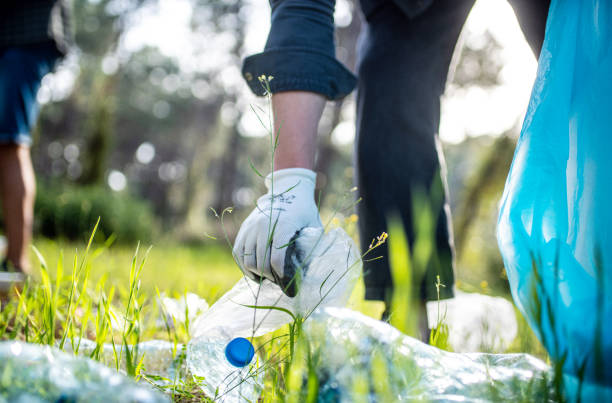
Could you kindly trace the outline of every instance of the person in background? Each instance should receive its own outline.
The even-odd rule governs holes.
[[[413,201],[424,194],[436,218],[433,257],[421,280],[422,314],[426,301],[453,297],[453,244],[449,207],[447,202],[443,158],[437,134],[440,120],[440,97],[444,91],[454,49],[463,26],[475,0],[361,0],[365,21],[358,47],[358,81],[335,57],[334,34],[334,0],[271,0],[271,29],[263,52],[246,58],[243,67],[243,75],[254,94],[263,95],[264,89],[258,79],[261,75],[274,77],[269,83],[278,143],[275,155],[274,190],[260,198],[256,207],[243,223],[235,241],[233,252],[245,274],[254,279],[265,278],[282,285],[294,274],[285,267],[286,247],[301,229],[308,226],[322,226],[313,194],[317,177],[314,171],[317,129],[326,101],[339,99],[347,95],[357,86],[355,179],[362,202],[358,203],[360,243],[364,252],[372,240],[388,230],[391,217],[399,217],[411,248],[415,240]],[[550,0],[510,0],[522,30],[537,57],[542,45]],[[383,258],[364,263],[365,299],[389,302],[393,289],[387,246],[383,245],[378,252]],[[427,338],[427,321],[421,321],[422,338]],[[271,221],[275,228],[268,248],[268,229]],[[437,276],[445,287],[436,288]],[[265,183],[271,190],[271,175]],[[275,207],[270,221],[270,203]]]
[[[71,32],[69,7],[68,0],[4,0],[0,5],[0,193],[5,234],[7,239],[7,251],[0,270],[13,272],[13,278],[23,278],[29,271],[28,249],[32,234],[34,200],[35,196],[35,178],[30,155],[31,133],[36,121],[38,110],[36,98],[43,76],[53,70],[55,64],[68,50],[71,44]]]

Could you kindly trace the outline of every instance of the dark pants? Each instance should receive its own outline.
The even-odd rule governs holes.
[[[428,236],[415,223],[427,215],[412,202],[422,199],[430,208],[433,228],[429,235],[434,244],[432,254],[421,275],[421,298],[429,300],[438,299],[436,280],[440,276],[440,299],[453,296],[453,250],[450,214],[446,198],[444,163],[437,136],[440,117],[440,98],[445,88],[450,62],[457,40],[474,0],[433,0],[428,7],[416,7],[425,3],[412,0],[362,0],[367,13],[359,47],[356,160],[357,183],[362,202],[358,204],[360,236],[362,251],[366,251],[373,238],[389,230],[389,223],[393,218],[404,227],[409,249],[413,247],[417,236]],[[272,24],[265,51],[245,59],[243,75],[255,93],[262,94],[261,87],[254,78],[262,74],[275,76],[271,84],[272,92],[299,90],[318,92],[330,99],[337,99],[347,94],[355,83],[351,75],[340,66],[333,56],[333,0],[272,0]],[[539,56],[550,0],[511,0],[511,4],[519,18],[519,23],[534,53]],[[364,262],[364,274],[367,299],[386,300],[393,288],[386,243],[371,254],[383,258]]]

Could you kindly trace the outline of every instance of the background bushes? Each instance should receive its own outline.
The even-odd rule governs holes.
[[[97,232],[105,237],[115,234],[117,242],[149,242],[157,231],[157,224],[150,206],[144,201],[122,192],[114,192],[103,186],[88,186],[52,185],[42,183],[38,187],[35,209],[35,232],[40,235],[51,238],[63,238],[71,240],[82,240],[88,238],[99,216],[101,221]]]

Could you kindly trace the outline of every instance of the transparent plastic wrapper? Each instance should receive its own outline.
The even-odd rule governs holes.
[[[514,305],[509,301],[500,297],[495,297],[474,293],[466,293],[456,290],[454,298],[437,301],[427,302],[427,311],[430,328],[436,328],[439,322],[446,324],[449,330],[449,343],[453,351],[458,352],[503,351],[510,347],[516,336],[518,328]]]
[[[98,402],[153,403],[170,402],[169,398],[145,384],[139,384],[107,367],[90,359],[73,355],[48,346],[37,345],[14,341],[0,343],[0,401],[33,403],[53,401],[80,402]]]
[[[306,321],[304,330],[311,349],[311,356],[320,357],[316,370],[319,386],[318,402],[344,402],[363,401],[374,402],[397,401],[424,401],[447,402],[458,401],[485,402],[514,401],[524,402],[539,401],[550,401],[553,394],[549,381],[552,377],[549,367],[541,361],[526,354],[451,353],[435,348],[403,334],[390,325],[346,308],[324,308],[316,312],[310,321]]]
[[[357,246],[344,230],[337,228],[325,233],[320,228],[304,228],[297,239],[297,249],[305,252],[306,259],[305,268],[297,295],[292,298],[285,295],[277,285],[265,279],[261,284],[244,277],[229,291],[225,294],[207,311],[195,320],[192,333],[195,338],[206,335],[208,331],[217,327],[222,327],[226,333],[235,337],[239,336],[246,337],[260,336],[275,330],[292,320],[291,316],[279,310],[264,309],[271,306],[288,310],[295,315],[306,315],[319,306],[345,306],[357,280],[361,273],[361,260]]]
[[[204,378],[203,390],[210,397],[218,396],[216,400],[230,402],[246,400],[256,401],[262,389],[262,371],[257,354],[250,365],[241,368],[233,367],[224,356],[224,348],[232,338],[239,337],[251,338],[272,332],[293,319],[287,312],[268,307],[282,308],[296,315],[306,316],[320,306],[345,306],[361,271],[361,259],[357,247],[349,236],[341,229],[334,229],[325,234],[322,229],[308,228],[302,230],[296,241],[296,248],[304,253],[303,272],[297,295],[292,298],[285,295],[277,285],[265,280],[261,284],[244,277],[208,310],[198,317],[191,327],[194,338],[187,346],[187,367],[192,374]]]
[[[501,203],[497,235],[515,302],[554,360],[563,364],[564,372],[586,382],[612,386],[612,218],[612,30],[612,3],[608,0],[574,1],[552,0],[550,8],[544,42],[540,57],[537,77]]]
[[[163,320],[169,326],[174,326],[174,320],[180,323],[185,323],[186,321],[193,322],[198,315],[208,310],[209,306],[206,300],[193,293],[188,293],[178,298],[171,298],[162,293],[160,303],[162,309],[166,316]],[[188,317],[185,316],[188,312]]]

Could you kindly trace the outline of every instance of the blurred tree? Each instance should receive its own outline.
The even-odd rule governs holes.
[[[108,156],[111,148],[114,131],[115,99],[113,92],[113,88],[114,80],[101,77],[99,77],[93,86],[90,100],[88,116],[84,130],[85,141],[84,152],[84,169],[79,182],[85,185],[104,184]]]
[[[516,133],[516,127],[501,135],[495,139],[492,145],[487,147],[486,151],[481,153],[476,169],[469,177],[463,191],[463,196],[457,211],[457,218],[455,222],[455,230],[456,250],[458,254],[462,253],[469,238],[469,231],[476,220],[483,203],[487,198],[500,196],[512,161],[516,141],[511,135]]]
[[[111,169],[125,175],[129,191],[151,201],[165,228],[181,228],[185,222],[193,232],[201,232],[205,208],[211,205],[229,205],[232,201],[239,161],[236,155],[243,139],[238,130],[241,91],[246,90],[239,73],[245,32],[246,18],[243,1],[190,0],[191,12],[192,53],[184,58],[168,57],[152,46],[129,51],[121,45],[123,40],[140,21],[153,13],[158,5],[156,0],[127,1],[109,0],[76,0],[74,4],[76,24],[76,39],[79,49],[75,52],[76,66],[71,69],[77,76],[72,93],[66,99],[45,104],[41,116],[42,135],[35,153],[35,165],[49,169],[38,169],[41,179],[53,177],[80,183],[101,183]],[[207,54],[229,53],[229,59],[202,64]],[[140,147],[146,143],[149,157],[141,158]],[[227,80],[228,73],[238,71],[237,79]],[[213,186],[205,179],[213,179]]]
[[[216,166],[215,173],[215,196],[212,202],[212,207],[218,212],[233,205],[233,196],[236,189],[239,159],[239,155],[243,153],[243,143],[239,128],[239,123],[235,109],[241,94],[234,89],[226,92],[224,105],[226,109],[222,107],[218,113],[228,115],[225,119],[220,115],[220,127],[225,138],[222,152],[215,159],[212,163]],[[220,1],[201,1],[200,7],[208,7],[212,12],[214,25],[217,30],[230,30],[235,39],[230,51],[230,55],[235,65],[240,65],[243,55],[246,30],[246,22],[240,12],[244,6],[244,0]]]
[[[496,137],[484,136],[469,138],[457,145],[446,145],[445,149],[449,170],[449,181],[455,233],[454,233],[459,271],[459,277],[471,283],[478,283],[484,279],[492,288],[503,289],[507,288],[507,281],[503,274],[503,263],[497,247],[495,232],[497,216],[497,202],[501,194],[514,152],[518,127],[514,127],[506,132]],[[447,89],[449,93],[466,90],[472,87],[491,89],[500,85],[500,73],[503,67],[501,55],[502,46],[488,30],[482,34],[464,33],[456,55],[456,68]]]
[[[481,87],[492,87],[500,85],[499,75],[503,67],[501,56],[500,58],[502,47],[495,37],[490,31],[486,30],[482,35],[468,35],[464,34],[459,43],[458,54],[459,58],[456,58],[456,65],[450,70],[453,72],[452,77],[451,86],[458,88],[463,88],[476,86]]]
[[[90,1],[86,0],[75,0],[74,7],[76,25],[75,38],[81,52],[81,60],[80,91],[72,93],[84,104],[84,110],[87,117],[82,132],[85,144],[83,148],[84,170],[79,179],[80,183],[87,185],[104,183],[108,158],[114,134],[115,104],[114,87],[117,80],[117,72],[104,72],[104,59],[116,51],[119,40],[128,27],[129,17],[147,2],[146,0],[135,0],[128,2],[119,2],[111,0]]]

